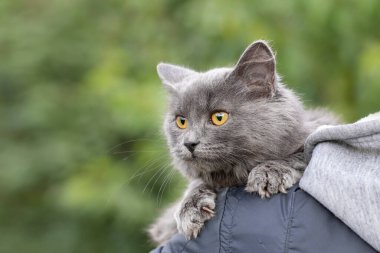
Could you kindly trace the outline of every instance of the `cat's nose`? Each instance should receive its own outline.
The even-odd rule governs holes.
[[[194,152],[195,148],[200,142],[199,141],[197,142],[186,142],[185,141],[184,146],[186,146],[187,149],[192,153]]]

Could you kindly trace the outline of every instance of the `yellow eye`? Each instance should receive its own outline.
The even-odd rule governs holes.
[[[188,122],[188,121],[185,117],[181,116],[177,116],[176,118],[176,122],[177,126],[181,129],[183,129],[187,128]]]
[[[213,124],[219,126],[224,124],[228,119],[228,113],[226,112],[220,111],[222,112],[216,112],[211,115],[211,120]]]

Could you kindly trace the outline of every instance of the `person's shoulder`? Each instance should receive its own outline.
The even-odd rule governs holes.
[[[150,253],[194,253],[205,252],[209,253],[232,252],[295,252],[301,252],[320,253],[322,248],[325,253],[335,252],[355,253],[359,252],[372,253],[376,252],[343,223],[311,196],[300,188],[297,184],[288,190],[288,194],[278,194],[266,199],[262,199],[256,194],[246,192],[243,187],[233,187],[221,189],[218,193],[215,217],[208,221],[197,238],[189,241],[179,234],[175,236],[164,246],[163,246]]]

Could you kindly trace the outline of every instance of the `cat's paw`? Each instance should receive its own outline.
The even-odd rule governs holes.
[[[213,217],[215,213],[215,204],[216,194],[209,190],[203,190],[189,197],[184,200],[180,208],[177,212],[175,216],[177,223],[177,230],[181,233],[189,240],[193,238],[196,238],[204,225],[205,222]]]
[[[253,168],[249,175],[247,183],[245,190],[248,192],[257,192],[261,198],[268,198],[272,195],[280,192],[284,193],[288,192],[286,190],[291,187],[301,178],[302,174],[298,171],[279,162],[275,161],[267,161]]]

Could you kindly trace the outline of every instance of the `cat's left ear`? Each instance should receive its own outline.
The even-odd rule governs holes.
[[[256,95],[261,96],[265,96],[269,97],[274,95],[276,88],[276,78],[275,61],[275,57],[270,47],[267,42],[259,40],[261,41],[256,41],[246,48],[246,49],[241,56],[232,73],[231,72],[232,76],[244,82],[249,90]]]
[[[159,63],[157,66],[157,72],[161,80],[166,87],[170,90],[177,90],[177,84],[181,83],[184,79],[188,77],[197,73],[197,72],[187,68],[171,64],[165,63]]]

